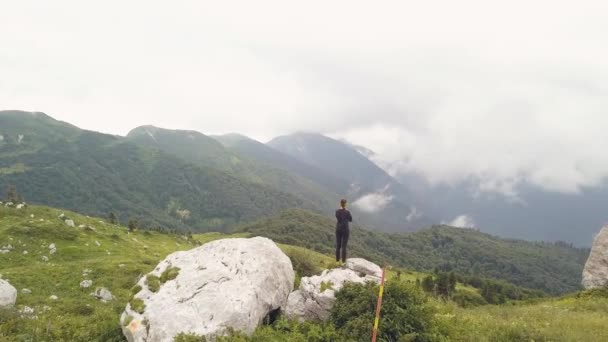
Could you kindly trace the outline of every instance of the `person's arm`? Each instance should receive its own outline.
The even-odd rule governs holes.
[[[339,214],[339,210],[336,210],[335,212],[335,216],[338,221],[340,220]]]
[[[352,216],[349,210],[348,212],[348,216],[347,217],[350,223],[351,222],[353,221]]]

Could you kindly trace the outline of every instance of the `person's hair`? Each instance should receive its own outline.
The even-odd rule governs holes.
[[[345,207],[347,202],[347,200],[345,199],[341,199],[340,202],[341,207]]]

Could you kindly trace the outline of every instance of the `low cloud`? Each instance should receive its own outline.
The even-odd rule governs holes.
[[[451,221],[447,223],[447,225],[455,227],[466,228],[473,228],[475,227],[475,223],[472,217],[463,214],[455,218]]]
[[[364,212],[372,213],[377,212],[383,209],[393,200],[393,196],[382,194],[384,193],[371,193],[363,196],[358,199],[352,203],[352,205]]]
[[[0,76],[0,103],[7,109],[39,110],[87,129],[120,134],[144,124],[217,133],[239,132],[261,140],[302,130],[335,135],[378,152],[378,157],[395,174],[421,174],[432,184],[452,184],[471,179],[478,180],[480,193],[496,192],[517,198],[517,185],[524,182],[552,191],[574,193],[603,183],[608,175],[608,141],[605,130],[608,125],[608,45],[602,43],[608,30],[608,1],[580,0],[573,6],[569,2],[517,0],[501,3],[476,0],[402,2],[394,0],[373,8],[364,3],[309,1],[293,4],[283,1],[259,1],[240,4],[237,12],[231,4],[220,2],[182,1],[171,6],[147,1],[105,1],[101,4],[71,0],[44,2],[25,0],[8,2],[0,14]]]

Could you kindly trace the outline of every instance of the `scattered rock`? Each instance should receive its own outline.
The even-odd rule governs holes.
[[[96,240],[95,243],[97,246],[101,246],[101,243],[100,242]]]
[[[104,302],[112,301],[115,297],[112,294],[107,288],[103,287],[99,287],[97,288],[96,288],[95,292],[91,294],[94,297]]]
[[[85,228],[87,226],[83,224],[81,224],[77,227],[81,228]]]
[[[27,255],[28,253],[27,249],[26,251],[23,251],[23,255]]]
[[[17,297],[17,291],[7,280],[0,279],[0,308],[5,307],[11,307],[15,304]]]
[[[302,321],[308,320],[321,321],[325,321],[329,318],[331,310],[335,301],[335,293],[343,287],[345,283],[364,283],[368,281],[378,282],[381,280],[376,277],[377,271],[380,267],[364,259],[347,259],[346,268],[340,268],[329,270],[324,270],[321,275],[309,277],[302,277],[299,289],[293,292],[289,296],[288,301],[285,311],[286,316],[291,319],[296,319]],[[348,268],[352,266],[355,270]]]
[[[48,298],[53,301],[57,301],[59,299],[58,296],[54,295],[52,295]]]
[[[119,264],[118,266],[119,268],[123,268],[127,265],[123,264]]]
[[[60,217],[58,218],[62,220],[66,219],[66,217],[64,213],[62,213],[57,217]]]
[[[48,248],[49,248],[49,254],[53,255],[54,254],[56,253],[56,247],[55,243],[51,243]]]
[[[20,313],[30,315],[28,314],[32,314],[36,311],[32,308],[27,306],[23,306],[19,311]]]
[[[33,292],[29,289],[25,288],[24,287],[21,291],[22,294],[30,294]]]
[[[93,282],[92,280],[82,280],[84,281],[80,282],[80,288],[88,288],[92,286]]]
[[[21,203],[21,204],[16,205],[16,209],[21,209],[25,208],[25,204]]]
[[[12,202],[6,202],[4,205],[4,207],[14,207],[14,203]]]
[[[0,254],[6,254],[10,252],[10,250],[2,249],[0,249]]]
[[[35,218],[35,216],[36,215],[32,214],[31,213],[30,218]]]
[[[73,220],[69,219],[68,219],[64,221],[66,225],[70,226],[71,227],[75,227],[75,224]]]
[[[170,341],[181,332],[199,335],[211,339],[215,336],[224,334],[230,328],[250,335],[269,313],[285,306],[289,293],[293,287],[294,274],[290,259],[269,239],[260,237],[248,239],[241,238],[217,240],[191,250],[173,253],[163,260],[150,275],[160,278],[166,278],[168,270],[179,269],[179,273],[173,272],[174,278],[163,283],[158,287],[150,289],[146,284],[147,277],[143,277],[138,284],[142,289],[133,299],[138,303],[133,307],[129,303],[121,317],[124,333],[129,342],[156,341]]]
[[[24,315],[31,315],[35,312],[33,308],[26,306],[25,306],[19,310],[20,313]]]
[[[608,286],[608,225],[602,228],[595,238],[591,250],[590,254],[584,268],[582,276],[582,284],[585,289],[602,288]]]
[[[48,262],[49,260],[50,259],[46,256],[42,256],[43,263],[44,262]]]

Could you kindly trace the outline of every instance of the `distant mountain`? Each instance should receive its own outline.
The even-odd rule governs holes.
[[[384,230],[393,231],[414,230],[438,222],[428,215],[425,208],[420,204],[412,193],[385,171],[359,152],[355,147],[340,141],[319,134],[309,133],[298,133],[276,138],[269,142],[268,145],[303,162],[318,168],[335,177],[346,180],[349,184],[348,189],[342,190],[351,201],[352,205],[369,216],[373,216],[372,222],[375,227]]]
[[[349,182],[341,177],[337,177],[313,165],[301,161],[293,157],[267,145],[242,135],[236,134],[230,134],[226,135],[213,137],[220,142],[227,148],[243,157],[252,159],[265,164],[288,171],[292,173],[313,181],[325,187],[327,190],[337,194],[341,197],[346,197],[345,189],[349,188]]]
[[[416,183],[418,188],[417,198],[434,203],[437,217],[441,217],[442,221],[449,222],[458,217],[466,216],[475,226],[486,232],[503,236],[538,241],[567,241],[579,246],[590,246],[593,238],[602,226],[608,222],[608,213],[605,208],[608,201],[608,185],[583,189],[580,193],[572,194],[547,191],[531,184],[521,183],[514,188],[516,194],[508,195],[480,191],[480,182],[473,179],[450,185],[430,185],[419,176],[411,175],[399,175],[399,180],[404,183]]]
[[[236,223],[248,221],[292,207],[304,207],[315,209],[314,205],[293,194],[287,193],[266,185],[248,181],[212,167],[190,162],[162,150],[133,142],[126,138],[87,131],[55,120],[45,114],[13,111],[0,112],[0,188],[2,192],[9,184],[16,185],[19,192],[30,202],[77,210],[90,215],[105,216],[114,211],[124,223],[129,217],[137,217],[145,226],[161,226],[179,229],[194,229],[198,231],[222,230]],[[205,142],[215,146],[215,151],[224,148],[210,138]]]
[[[573,248],[564,244],[540,243],[503,239],[471,229],[454,228],[447,226],[436,226],[416,232],[410,233],[388,233],[366,230],[356,227],[352,229],[349,243],[350,257],[362,257],[384,264],[404,267],[421,271],[430,271],[436,268],[441,270],[505,280],[523,287],[538,289],[557,294],[579,290],[582,270],[589,253],[588,249]],[[237,231],[270,238],[278,242],[305,247],[328,255],[333,252],[335,237],[331,226],[332,218],[303,210],[289,209],[272,218],[261,219],[257,222],[239,227]]]

